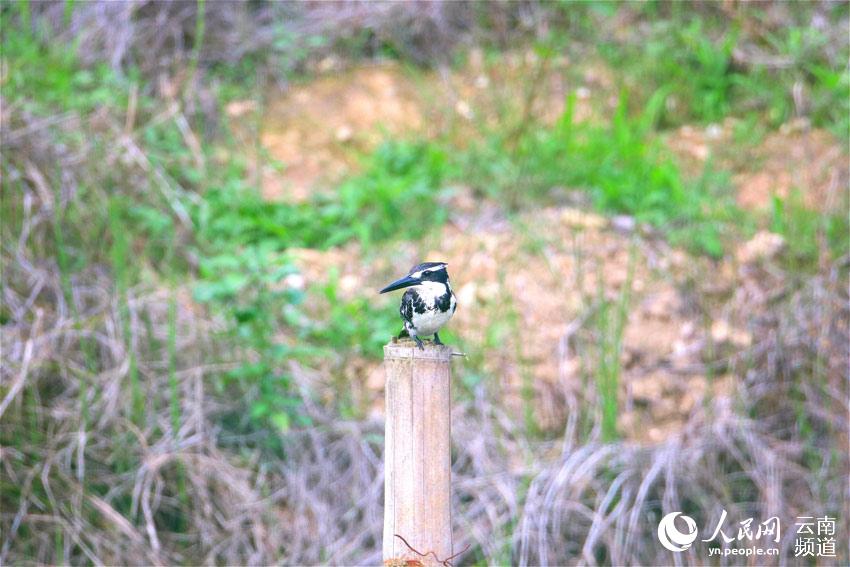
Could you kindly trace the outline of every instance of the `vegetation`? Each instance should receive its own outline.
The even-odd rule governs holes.
[[[522,237],[517,269],[541,262],[547,273],[528,273],[525,288],[552,275],[579,290],[580,304],[559,340],[561,370],[555,387],[539,375],[539,353],[527,351],[524,291],[503,268],[495,298],[480,300],[480,334],[448,331],[446,337],[470,354],[458,377],[453,463],[461,545],[472,544],[462,563],[661,563],[669,560],[652,535],[661,513],[676,508],[706,521],[724,505],[733,517],[835,515],[847,534],[844,501],[848,331],[846,190],[836,207],[812,207],[802,186],[772,197],[766,209],[747,208],[735,199],[734,162],[719,155],[689,168],[671,140],[682,124],[706,129],[734,119],[739,129],[727,152],[744,154],[794,119],[831,132],[846,160],[850,117],[846,3],[739,7],[549,3],[522,5],[442,5],[426,14],[412,5],[370,3],[338,8],[280,3],[201,3],[2,3],[2,303],[3,383],[1,393],[0,563],[375,563],[379,555],[382,430],[367,385],[385,342],[399,327],[394,306],[345,287],[340,262],[316,279],[305,279],[305,250],[315,257],[338,251],[371,270],[359,283],[373,287],[398,268],[398,259],[431,251],[445,229],[472,225],[458,213],[458,195],[467,188],[483,219]],[[227,117],[227,102],[264,100],[271,87],[310,79],[318,62],[335,57],[350,65],[381,58],[398,59],[423,81],[435,81],[431,66],[462,74],[470,46],[483,46],[489,66],[502,68],[514,53],[531,53],[524,97],[503,94],[493,120],[477,119],[430,134],[412,132],[360,150],[350,175],[314,189],[306,200],[263,199],[254,169],[274,163],[238,138],[251,128]],[[691,302],[680,309],[709,322],[695,362],[709,385],[685,423],[686,436],[638,439],[622,419],[634,406],[625,332],[655,269]],[[569,77],[602,68],[614,76],[586,105],[572,88],[554,120],[536,113],[544,76],[559,56],[570,59]],[[743,265],[741,292],[708,290],[700,280],[737,262],[735,254],[760,229],[781,235],[788,250],[770,266]],[[603,256],[618,253],[613,218],[628,232],[625,276],[615,281]],[[731,312],[757,341],[732,343],[711,324]],[[580,216],[569,241],[547,213]],[[697,273],[669,266],[670,247],[682,247]],[[733,406],[720,405],[722,375],[734,378]]]

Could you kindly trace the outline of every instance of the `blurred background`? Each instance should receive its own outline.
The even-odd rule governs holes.
[[[707,543],[674,556],[659,544],[655,532],[662,514],[681,510],[710,533],[726,510],[725,533],[735,535],[742,520],[781,519],[781,558],[795,560],[796,517],[836,517],[837,557],[819,563],[848,564],[848,247],[849,5],[845,2],[762,3],[408,2],[2,2],[2,304],[0,564],[377,564],[381,560],[383,416],[382,345],[400,329],[396,297],[378,296],[376,290],[422,260],[447,261],[460,306],[443,339],[469,355],[454,363],[453,507],[456,565],[707,563]]]

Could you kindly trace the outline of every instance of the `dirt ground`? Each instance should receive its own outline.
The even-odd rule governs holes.
[[[461,186],[452,199],[453,218],[424,245],[396,244],[383,261],[357,262],[357,245],[325,252],[306,250],[294,252],[307,284],[322,282],[331,268],[339,270],[341,294],[351,296],[362,285],[371,290],[403,268],[426,260],[447,260],[460,307],[450,326],[468,347],[484,352],[485,370],[502,390],[506,404],[521,412],[523,384],[532,379],[536,417],[544,429],[563,427],[566,396],[587,401],[599,337],[589,336],[582,326],[605,299],[616,303],[629,285],[628,315],[622,338],[619,430],[624,437],[640,442],[661,442],[714,399],[733,395],[736,378],[728,370],[733,353],[753,343],[748,321],[765,306],[776,271],[770,266],[785,248],[781,236],[762,231],[718,262],[688,255],[626,218],[609,219],[575,208],[547,208],[524,214],[510,223],[492,203],[477,201]],[[383,137],[447,133],[462,141],[472,126],[496,119],[498,105],[528,97],[533,114],[549,121],[561,113],[568,88],[576,88],[579,119],[591,117],[590,105],[581,102],[604,94],[611,84],[605,69],[574,74],[565,60],[552,61],[542,69],[530,54],[512,56],[503,68],[488,66],[480,53],[473,52],[465,71],[435,73],[424,79],[395,65],[384,64],[333,72],[270,99],[260,138],[270,156],[284,164],[283,170],[264,168],[262,185],[265,198],[300,201],[358,166],[354,155],[375,146]],[[786,197],[799,188],[804,204],[819,210],[836,210],[845,204],[848,175],[847,158],[833,136],[798,120],[752,144],[743,154],[728,150],[738,124],[731,120],[706,127],[685,126],[668,134],[667,142],[687,171],[698,172],[712,156],[732,173],[737,202],[748,209],[769,208],[773,195]],[[383,379],[380,364],[360,359],[346,366],[356,396],[381,412]],[[537,73],[538,92],[527,92],[528,73]]]
[[[735,129],[746,129],[747,125],[738,120],[729,118],[719,125],[711,125],[706,128],[683,126],[669,136],[667,142],[685,168],[691,173],[698,174],[710,157],[714,159],[717,167],[734,172],[732,181],[738,206],[752,210],[764,210],[770,208],[774,196],[784,199],[799,197],[806,207],[823,212],[846,210],[847,188],[850,180],[846,154],[834,136],[825,130],[813,128],[806,119],[796,119],[784,125],[776,132],[769,133],[756,143],[746,144],[734,144]]]
[[[263,195],[272,200],[302,200],[357,167],[356,154],[374,147],[387,136],[423,135],[429,137],[447,134],[460,144],[472,128],[486,127],[505,117],[505,106],[521,106],[537,118],[550,123],[562,113],[566,95],[573,89],[577,97],[576,120],[597,119],[589,99],[609,99],[608,106],[616,106],[610,70],[599,64],[582,66],[582,72],[574,71],[564,57],[541,63],[533,52],[507,55],[504,66],[487,63],[481,51],[473,51],[463,70],[422,73],[389,62],[337,71],[338,62],[331,60],[318,65],[329,72],[309,82],[293,86],[287,93],[269,93],[259,140],[272,159],[282,163],[282,169],[266,167],[262,175]],[[844,151],[831,133],[811,127],[805,119],[795,119],[751,145],[733,144],[736,130],[744,130],[748,127],[732,117],[721,124],[681,127],[666,138],[687,172],[698,173],[710,157],[716,161],[717,166],[733,172],[738,205],[754,210],[769,206],[774,195],[785,198],[797,190],[806,205],[818,210],[837,210],[842,206],[850,176]],[[237,116],[241,107],[237,102],[231,109]],[[528,83],[539,85],[530,91]]]

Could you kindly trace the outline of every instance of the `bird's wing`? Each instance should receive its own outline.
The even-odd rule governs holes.
[[[451,290],[447,290],[445,294],[435,300],[435,305],[440,311],[445,312],[449,310],[451,306],[451,302],[452,294]]]
[[[414,304],[419,295],[414,290],[408,289],[404,294],[400,305],[399,312],[403,320],[411,324],[412,326],[412,321]]]

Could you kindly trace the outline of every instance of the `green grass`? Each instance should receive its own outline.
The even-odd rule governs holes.
[[[70,311],[75,322],[76,330],[81,331],[88,322],[80,317],[79,309],[72,290],[71,276],[74,269],[71,263],[71,255],[66,238],[65,223],[65,215],[56,207],[53,220],[53,233],[56,262],[63,291],[64,300]],[[98,361],[94,339],[86,337],[80,337],[80,345],[83,358],[83,363],[76,372],[79,382],[79,389],[78,396],[82,409],[81,419],[83,430],[86,430],[90,419],[89,405],[90,385],[90,376],[98,371]]]
[[[250,396],[251,417],[285,431],[294,420],[301,420],[290,392],[291,376],[280,368],[289,356],[312,360],[332,352],[358,352],[374,358],[380,356],[382,343],[397,330],[395,312],[372,309],[364,299],[341,301],[334,277],[314,290],[328,305],[328,315],[313,323],[303,311],[304,292],[281,285],[282,280],[296,271],[285,250],[296,247],[327,249],[356,239],[365,250],[390,239],[417,239],[444,220],[447,213],[439,201],[449,165],[442,150],[427,144],[388,142],[364,159],[363,172],[342,182],[334,191],[316,194],[307,204],[266,202],[256,189],[245,184],[245,171],[232,163],[211,184],[200,201],[189,205],[196,232],[196,242],[201,258],[194,298],[227,318],[229,343],[238,351],[259,353],[261,359],[247,361],[226,377],[228,384],[259,394]],[[282,334],[289,337],[285,344],[275,337]]]
[[[402,238],[417,239],[446,218],[446,211],[439,204],[443,183],[447,176],[449,165],[444,151],[436,146],[424,143],[388,142],[364,158],[363,173],[343,181],[335,190],[316,194],[309,202],[299,204],[266,202],[255,189],[244,185],[244,174],[229,175],[225,181],[207,192],[193,214],[197,220],[199,229],[210,242],[217,245],[226,242],[245,245],[254,245],[266,242],[278,249],[293,247],[329,248],[356,239],[366,248],[382,241]]]
[[[604,59],[618,71],[623,85],[634,95],[635,108],[641,108],[659,89],[668,91],[671,99],[659,116],[661,126],[672,126],[693,122],[717,122],[730,115],[743,117],[755,112],[773,128],[792,118],[795,112],[794,88],[802,87],[807,100],[807,112],[815,125],[830,128],[840,137],[847,137],[850,111],[850,77],[847,66],[847,43],[830,46],[830,39],[820,30],[807,24],[812,19],[811,6],[803,3],[791,7],[795,24],[771,28],[756,8],[750,13],[749,26],[742,27],[739,20],[716,17],[674,5],[668,18],[657,18],[657,8],[647,4],[639,6],[638,13],[643,12],[643,31],[636,37],[622,41],[609,40],[601,42],[599,50]],[[834,22],[846,17],[846,6],[835,5],[823,14]],[[735,60],[735,50],[744,55],[742,60]],[[841,68],[835,69],[832,60],[840,62]],[[829,55],[836,50],[840,55]]]
[[[143,425],[144,415],[144,400],[140,386],[136,354],[131,328],[128,300],[128,289],[130,285],[129,267],[132,262],[128,249],[128,241],[124,226],[120,204],[117,199],[111,199],[108,210],[110,231],[112,238],[112,244],[111,257],[121,321],[124,344],[128,354],[131,403],[133,420],[139,426]]]
[[[274,408],[291,407],[288,375],[278,369],[279,361],[293,354],[313,356],[325,349],[349,348],[376,357],[383,337],[392,332],[395,313],[372,312],[362,300],[340,301],[334,278],[309,292],[323,296],[331,311],[319,324],[305,324],[302,291],[281,288],[280,282],[295,270],[284,251],[292,247],[327,248],[355,240],[367,251],[392,239],[418,240],[447,219],[444,187],[454,180],[472,185],[477,192],[516,210],[554,202],[557,187],[585,191],[597,209],[605,213],[628,214],[663,231],[674,242],[718,258],[724,251],[724,234],[750,221],[728,199],[728,180],[709,166],[699,179],[687,179],[656,134],[659,128],[686,120],[715,121],[750,108],[766,110],[774,123],[788,117],[790,100],[784,89],[771,88],[775,77],[763,69],[740,70],[732,64],[732,50],[740,43],[741,31],[734,27],[718,32],[715,23],[696,17],[683,26],[674,18],[655,25],[641,51],[614,44],[601,47],[604,55],[625,73],[624,85],[633,86],[635,77],[650,77],[637,88],[621,91],[619,104],[607,123],[575,120],[575,98],[567,98],[565,112],[553,127],[531,122],[519,130],[493,128],[464,150],[443,142],[389,141],[364,158],[361,172],[302,204],[265,202],[250,185],[237,148],[228,148],[235,157],[221,164],[212,159],[213,147],[205,147],[207,171],[198,170],[192,153],[174,122],[149,123],[141,129],[141,143],[151,162],[177,190],[178,204],[190,213],[191,233],[181,226],[172,204],[155,189],[134,194],[122,204],[67,211],[68,221],[56,223],[55,243],[63,280],[104,258],[96,251],[94,231],[86,233],[83,227],[108,227],[113,236],[109,257],[120,302],[126,303],[128,289],[140,280],[142,263],[169,277],[196,277],[195,298],[226,318],[236,353],[260,352],[260,362],[247,362],[226,381],[244,386],[260,381],[260,395],[251,413],[288,428],[290,414]],[[101,107],[124,109],[134,77],[132,69],[123,79],[104,66],[81,68],[74,49],[47,47],[28,33],[4,35],[5,89],[11,102],[23,101],[32,112],[49,114],[58,110],[85,113]],[[812,89],[812,112],[815,121],[840,128],[846,102],[835,104],[848,85],[846,70],[832,70],[818,57],[824,40],[814,32],[793,28],[765,39],[776,52],[787,54],[794,64],[782,81],[803,70]],[[819,234],[839,253],[846,248],[847,219],[841,216],[822,217],[789,200],[775,203],[770,226],[789,240],[794,261],[801,265],[817,256]],[[131,403],[138,415],[141,396],[126,316],[121,320],[131,359]],[[314,346],[306,349],[276,343],[278,329],[290,329],[291,335]],[[197,12],[193,67],[204,39],[204,9]],[[198,268],[194,271],[176,241],[196,255]],[[577,30],[597,8],[575,15]],[[130,248],[142,251],[139,263],[128,262]],[[143,112],[157,103],[143,95],[139,105]],[[72,257],[64,252],[69,246],[86,252]],[[90,202],[96,202],[99,192],[85,189]],[[71,223],[76,234],[61,229]],[[25,19],[27,5],[17,8]]]
[[[9,104],[14,103],[21,104],[30,112],[67,112],[72,111],[84,114],[105,106],[113,108],[126,108],[127,92],[118,76],[104,63],[88,68],[81,68],[77,57],[75,46],[61,46],[53,43],[46,45],[34,38],[29,32],[20,29],[3,33],[2,54],[4,66],[3,93]],[[24,13],[29,13],[26,2],[18,4]]]
[[[223,339],[240,365],[221,379],[222,386],[249,393],[250,417],[284,431],[298,418],[284,361],[293,356],[309,361],[339,350],[378,358],[384,338],[394,333],[397,321],[393,309],[372,309],[364,299],[341,301],[334,278],[305,292],[281,284],[295,269],[285,251],[295,247],[326,249],[356,240],[367,253],[392,240],[419,240],[447,220],[446,188],[452,182],[464,183],[512,211],[556,203],[559,188],[585,192],[599,212],[630,215],[661,230],[674,243],[717,258],[724,253],[724,241],[741,233],[739,227],[754,223],[729,198],[728,177],[708,166],[698,179],[686,178],[658,135],[659,128],[685,120],[715,121],[751,106],[772,112],[777,121],[788,117],[788,93],[770,87],[773,77],[760,68],[747,72],[733,68],[730,55],[741,37],[735,28],[721,32],[698,18],[683,26],[669,21],[652,30],[650,40],[640,52],[612,44],[602,52],[625,73],[624,86],[639,75],[652,80],[621,91],[617,107],[605,122],[577,121],[573,95],[557,123],[549,127],[535,122],[486,129],[465,149],[444,141],[388,141],[364,157],[359,173],[319,192],[306,203],[267,203],[250,184],[238,146],[224,145],[231,156],[223,162],[214,158],[215,145],[203,146],[205,167],[201,169],[175,121],[149,121],[158,102],[144,93],[139,98],[139,144],[160,176],[151,174],[143,189],[126,191],[103,207],[101,189],[81,188],[81,201],[56,221],[53,243],[66,287],[75,273],[104,261],[112,267],[130,362],[131,404],[139,420],[143,398],[126,313],[127,292],[144,277],[195,281],[193,297],[227,322]],[[88,113],[100,108],[123,113],[136,77],[132,69],[122,78],[105,66],[81,67],[74,50],[46,46],[27,32],[4,35],[5,91],[11,103],[19,102],[38,115],[60,112]],[[822,41],[814,35],[791,30],[769,40],[810,74],[815,122],[840,123],[836,94],[847,88],[847,72],[832,70],[816,57]],[[823,218],[791,202],[775,204],[771,225],[791,242],[794,261],[801,265],[817,256],[817,236],[822,234],[840,251],[848,227],[845,217]],[[324,299],[328,314],[316,323],[304,311],[305,293]],[[610,382],[616,382],[616,364],[603,365],[603,415],[610,415]],[[197,12],[193,69],[205,34],[204,9]],[[226,79],[217,92],[244,95],[245,84]],[[113,235],[108,255],[98,249],[100,228]],[[121,174],[108,174],[96,181],[106,187],[121,187]],[[523,386],[527,424],[532,425],[530,387]],[[618,318],[606,311],[600,322],[616,332]],[[574,16],[576,30],[598,9],[594,8]],[[552,55],[557,42],[541,47],[544,59]],[[186,211],[191,224],[180,218],[179,211]],[[68,143],[81,143],[68,133]],[[109,144],[96,136],[94,144]]]
[[[294,356],[310,363],[332,351],[359,352],[370,357],[380,356],[380,345],[396,328],[394,312],[369,310],[364,300],[339,301],[333,280],[311,293],[324,294],[330,303],[329,319],[311,322],[301,308],[306,292],[285,287],[281,281],[296,271],[285,251],[293,247],[328,248],[357,240],[365,251],[392,239],[418,239],[447,218],[441,202],[450,162],[443,149],[426,143],[390,141],[362,158],[361,171],[302,204],[265,202],[256,188],[249,185],[241,151],[236,145],[203,145],[203,168],[173,118],[153,120],[158,101],[139,91],[136,142],[149,164],[146,178],[131,169],[129,174],[142,185],[125,189],[128,172],[120,168],[90,171],[90,187],[80,187],[69,209],[57,209],[52,241],[45,241],[43,253],[57,258],[68,303],[74,308],[70,290],[72,279],[101,263],[111,268],[120,309],[125,346],[131,355],[128,404],[137,423],[144,421],[144,402],[129,325],[127,293],[135,285],[194,281],[194,298],[226,322],[223,359],[238,362],[236,369],[218,377],[221,386],[245,398],[253,424],[283,431],[303,421],[285,364]],[[102,107],[120,119],[134,84],[132,69],[123,79],[106,67],[82,68],[74,50],[44,44],[31,33],[4,34],[4,93],[11,103],[20,104],[35,115],[48,116],[64,112],[84,115]],[[168,372],[171,394],[172,428],[179,428],[173,297],[169,304]],[[86,140],[76,132],[55,130],[51,133],[72,148],[87,143],[105,156],[111,150],[108,133],[98,132]],[[3,215],[9,226],[19,226],[18,205],[4,206]],[[159,350],[152,333],[137,338],[139,349]],[[198,12],[196,36],[204,36],[203,10]],[[80,397],[90,397],[85,376],[80,377]],[[231,153],[225,161],[215,159],[216,149]],[[49,183],[58,185],[58,171],[49,171]],[[110,234],[108,247],[101,246],[102,233]]]
[[[733,207],[723,178],[708,171],[699,180],[687,181],[670,153],[653,132],[667,95],[659,90],[643,112],[636,116],[629,116],[627,98],[624,92],[609,125],[588,121],[577,121],[574,116],[575,97],[568,97],[564,113],[553,128],[539,125],[526,129],[516,142],[494,134],[458,157],[466,180],[481,192],[513,208],[551,202],[554,189],[564,188],[587,192],[598,211],[633,215],[637,220],[651,224],[673,235],[694,250],[716,256],[722,255],[721,231],[728,227],[720,221]]]
[[[334,269],[326,282],[317,286],[316,290],[324,299],[327,311],[325,317],[312,326],[307,337],[317,344],[325,345],[332,351],[353,351],[379,359],[383,354],[382,348],[388,338],[397,334],[401,327],[396,309],[381,307],[376,308],[370,298],[360,297],[350,300],[340,298],[338,274]]]
[[[773,197],[770,218],[770,230],[783,236],[788,247],[788,252],[785,256],[785,265],[794,273],[807,273],[817,268],[818,259],[825,253],[836,259],[850,253],[850,242],[847,237],[850,233],[850,220],[845,213],[821,213],[806,206],[799,191],[794,191],[787,198]]]
[[[447,186],[460,182],[511,212],[561,204],[562,189],[582,191],[600,213],[631,215],[694,251],[719,258],[729,242],[759,223],[784,236],[789,248],[786,268],[800,278],[816,267],[826,249],[832,258],[849,253],[847,214],[822,214],[805,207],[799,194],[775,200],[768,219],[738,210],[730,200],[728,175],[709,164],[696,179],[685,175],[660,138],[666,128],[690,122],[717,122],[730,115],[743,118],[736,143],[750,144],[795,114],[792,86],[801,83],[812,123],[830,129],[846,143],[850,124],[850,81],[846,67],[835,68],[822,56],[827,46],[817,31],[794,25],[764,37],[759,45],[791,61],[780,70],[736,65],[732,51],[744,44],[745,29],[675,14],[653,27],[646,45],[609,45],[601,50],[623,78],[617,108],[604,108],[605,121],[577,121],[573,97],[557,124],[500,122],[462,148],[445,141],[391,140],[364,156],[359,172],[330,187],[320,187],[307,203],[266,203],[249,183],[242,149],[215,136],[202,142],[202,167],[174,119],[161,112],[164,104],[131,66],[119,74],[104,64],[81,65],[76,47],[43,42],[44,30],[29,30],[37,16],[24,1],[0,5],[5,24],[13,13],[22,29],[3,29],[3,97],[13,121],[20,110],[37,118],[81,116],[71,127],[46,125],[42,134],[69,156],[84,155],[76,193],[66,207],[57,189],[68,190],[59,159],[37,161],[57,204],[41,232],[29,242],[31,256],[54,265],[81,344],[67,369],[79,385],[80,427],[84,434],[97,425],[99,416],[90,414],[94,376],[111,368],[102,362],[96,335],[104,321],[82,319],[84,303],[75,299],[74,285],[111,280],[121,341],[128,354],[127,390],[119,398],[137,429],[162,434],[145,401],[155,399],[176,442],[181,423],[180,370],[193,362],[179,351],[178,300],[187,289],[223,331],[211,339],[209,369],[224,361],[231,370],[203,377],[239,407],[236,417],[208,414],[215,431],[264,432],[274,440],[294,428],[310,425],[291,373],[292,360],[310,367],[331,364],[341,418],[362,418],[347,392],[344,366],[355,357],[380,358],[382,343],[399,329],[396,311],[389,303],[376,309],[365,297],[344,298],[336,274],[303,290],[286,280],[297,271],[288,250],[298,247],[324,249],[354,243],[368,258],[396,239],[424,243],[449,218]],[[599,308],[587,324],[596,342],[580,357],[594,363],[586,390],[596,392],[598,406],[581,417],[589,420],[598,411],[603,442],[616,441],[624,326],[630,306],[632,258],[624,290],[613,300],[598,292]],[[213,82],[218,97],[261,98],[253,89],[266,64],[292,69],[325,40],[316,36],[301,42],[282,33],[268,62],[252,55],[233,66],[202,67],[209,6],[201,1],[195,22],[189,74]],[[480,386],[500,388],[485,367],[486,353],[498,349],[520,329],[516,306],[509,302],[499,305],[480,345],[447,332],[445,338],[469,353],[459,380],[471,400]],[[52,393],[49,379],[23,391],[8,413],[27,433],[6,439],[11,459],[37,460],[37,454],[16,451],[24,438],[34,447],[50,447],[49,417],[43,409]],[[28,180],[8,175],[38,153],[13,147],[2,153],[3,205],[0,217],[5,253],[11,251],[24,219],[20,186]],[[163,471],[164,503],[156,520],[175,540],[188,541],[192,530],[186,472],[180,464]],[[135,435],[118,433],[114,456],[77,471],[84,492],[103,495],[112,491],[97,476],[108,470],[123,476],[134,469]],[[149,162],[145,167],[124,163],[112,127],[120,131],[134,84],[140,91],[133,139]],[[167,287],[166,333],[158,340],[150,311],[139,312],[140,326],[131,329],[130,311],[133,295]],[[534,378],[516,341],[513,353],[521,372],[522,421],[531,437],[540,432],[534,411]],[[816,440],[825,436],[806,416],[802,397],[796,407],[796,424],[805,449],[804,462],[813,471],[824,464]],[[614,4],[567,5],[571,28],[593,38],[592,16],[617,12]],[[59,526],[54,535],[54,563],[81,557]],[[165,376],[166,391],[150,393],[138,369],[140,364]],[[31,488],[45,507],[42,516],[61,516],[38,481]],[[505,538],[496,560],[510,561],[512,524],[494,536]],[[3,482],[3,501],[18,502],[24,487]],[[132,522],[129,497],[111,501]],[[404,50],[384,43],[379,50],[399,58]],[[201,133],[205,116],[186,116]],[[193,92],[186,92],[183,111],[191,113]],[[528,253],[539,253],[545,244],[530,242]],[[0,323],[8,321],[7,307],[0,305]],[[63,17],[69,21],[74,8],[69,0]],[[351,40],[364,45],[374,40],[366,36]],[[749,499],[753,490],[734,498]],[[29,124],[12,123],[10,131]]]
[[[594,318],[598,334],[598,348],[595,372],[595,380],[601,416],[601,436],[603,442],[612,442],[618,439],[617,421],[620,410],[619,402],[620,380],[622,369],[621,361],[624,331],[630,308],[632,283],[636,259],[636,248],[633,244],[630,250],[629,260],[626,279],[616,301],[606,300],[605,293],[604,275],[600,270],[597,276],[599,288],[597,294],[598,310]]]

